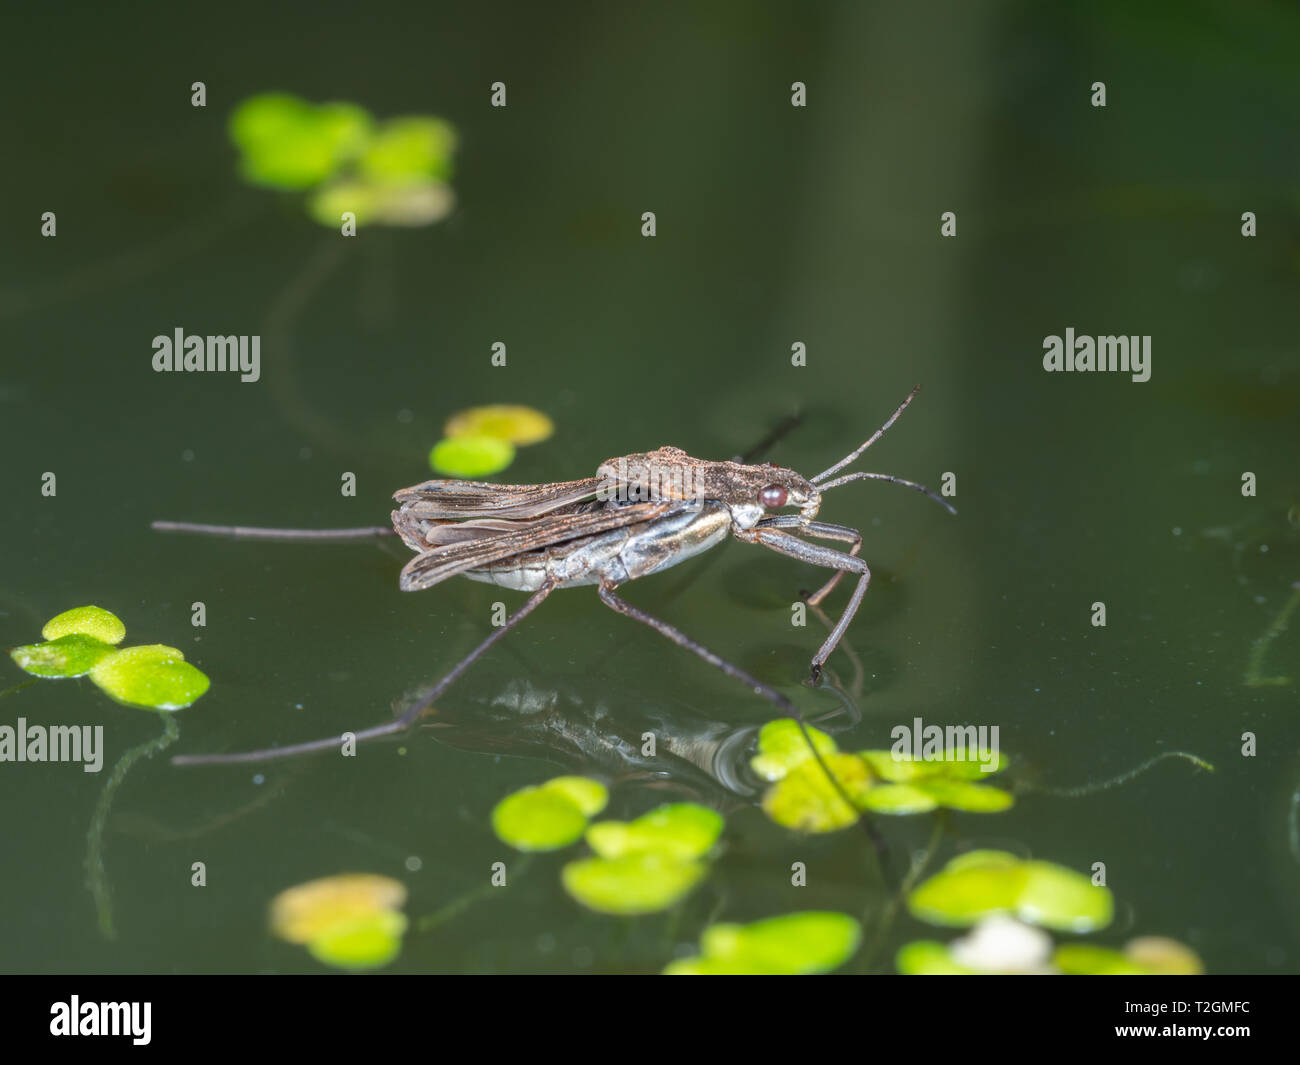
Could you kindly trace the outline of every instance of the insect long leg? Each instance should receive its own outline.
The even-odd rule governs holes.
[[[850,527],[820,522],[805,522],[800,515],[779,515],[759,520],[757,528],[798,528],[812,535],[827,539],[848,542],[852,545],[847,553],[851,556],[857,556],[863,541],[862,534],[857,530]],[[806,602],[813,607],[819,605],[838,584],[848,570],[842,568],[816,592],[806,597]]]
[[[235,526],[165,521],[153,521],[150,527],[156,531],[174,532],[248,539],[300,541],[323,540],[361,540],[384,536],[390,537],[397,535],[392,527],[361,527],[334,529],[297,529]]]
[[[814,682],[820,677],[821,667],[839,642],[860,605],[870,580],[870,571],[864,560],[852,555],[807,543],[788,533],[770,527],[764,528],[759,527],[748,531],[735,533],[738,539],[759,544],[803,561],[860,575],[849,602],[833,630],[811,661],[810,670]]]
[[[463,659],[417,702],[392,721],[353,733],[353,738],[358,742],[405,731],[472,665],[500,639],[540,604],[557,586],[546,582],[528,600]],[[338,750],[345,740],[343,734],[295,745],[228,754],[180,756],[172,758],[173,765],[198,765],[261,762],[328,749]]]
[[[795,721],[818,764],[843,801],[858,814],[879,851],[883,852],[884,844],[870,823],[826,763],[808,731],[800,711],[788,698],[739,667],[734,665],[666,622],[628,603],[615,593],[616,585],[602,583],[597,590],[602,601],[617,612],[645,624],[680,647],[690,651],[727,675],[740,681],[756,693],[767,699]]]

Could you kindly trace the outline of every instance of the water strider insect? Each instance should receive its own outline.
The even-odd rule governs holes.
[[[954,513],[952,506],[924,486],[887,474],[859,471],[832,477],[859,457],[886,432],[919,391],[918,385],[878,430],[858,448],[811,479],[771,463],[752,465],[739,460],[716,462],[697,459],[672,446],[610,460],[600,465],[594,478],[540,485],[510,485],[438,479],[396,492],[392,528],[417,555],[401,571],[402,590],[424,590],[456,574],[532,594],[526,601],[420,699],[395,720],[350,734],[357,742],[403,731],[419,719],[466,670],[558,588],[595,584],[599,598],[615,611],[640,622],[744,684],[804,725],[792,701],[672,626],[622,599],[616,591],[624,583],[667,569],[721,542],[729,535],[837,572],[806,601],[818,605],[848,572],[859,577],[846,607],[810,663],[814,681],[843,635],[866,593],[871,571],[858,554],[863,538],[856,528],[816,521],[824,491],[862,478],[889,481],[923,492]],[[386,529],[281,530],[155,522],[155,529],[280,539],[359,538],[390,532]],[[347,737],[343,735],[293,745],[241,753],[175,757],[174,764],[213,764],[262,761],[341,746]],[[851,544],[847,552],[811,544],[797,534]],[[775,513],[794,506],[799,513]]]

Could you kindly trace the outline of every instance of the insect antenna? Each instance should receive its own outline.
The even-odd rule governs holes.
[[[819,487],[824,491],[851,481],[862,479],[871,479],[882,480],[908,487],[921,492],[948,510],[951,514],[956,515],[957,511],[952,505],[932,490],[921,484],[891,475],[872,472],[855,472],[838,478]]]
[[[908,487],[923,493],[953,514],[957,513],[953,506],[934,492],[923,485],[891,475],[872,472],[858,472],[847,474],[830,481],[824,480],[854,461],[889,429],[922,388],[918,383],[883,425],[863,444],[837,463],[809,479],[823,491],[855,480],[870,479],[882,480]]]
[[[817,484],[851,463],[880,438],[894,423],[920,390],[921,386],[918,383],[885,423],[866,441],[862,445],[838,462],[810,479],[811,483]]]

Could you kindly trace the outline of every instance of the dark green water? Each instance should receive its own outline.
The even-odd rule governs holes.
[[[846,745],[884,746],[897,722],[992,724],[1025,783],[1067,789],[1116,777],[1164,751],[1190,751],[1218,767],[1211,775],[1173,758],[1115,788],[1072,799],[1025,792],[1007,814],[951,818],[936,859],[985,843],[1085,870],[1104,861],[1120,915],[1099,943],[1158,933],[1190,943],[1214,972],[1300,971],[1300,721],[1296,686],[1247,686],[1248,656],[1300,580],[1297,313],[1300,16],[1273,5],[1170,4],[1138,17],[1117,1],[1072,16],[1054,5],[777,4],[373,7],[368,18],[228,5],[125,24],[112,10],[26,17],[30,47],[8,58],[9,230],[0,278],[3,535],[0,642],[29,643],[52,614],[93,601],[125,618],[130,641],[174,643],[213,678],[212,692],[178,716],[180,753],[300,741],[384,720],[405,692],[436,679],[490,631],[491,604],[521,597],[467,581],[401,594],[402,549],[262,544],[155,535],[152,518],[292,526],[384,524],[393,490],[430,476],[424,457],[448,413],[482,402],[526,402],[554,416],[557,435],[523,452],[504,478],[522,482],[588,477],[605,457],[671,444],[714,459],[745,449],[795,408],[805,420],[769,457],[811,475],[857,445],[919,381],[925,390],[865,466],[928,482],[957,473],[956,520],[916,494],[868,481],[833,491],[821,517],[862,528],[876,581],[848,637],[867,674]],[[568,769],[612,780],[611,816],[633,816],[668,798],[696,798],[727,813],[726,849],[709,882],[676,916],[623,921],[586,914],[558,886],[563,855],[538,857],[502,891],[407,939],[396,971],[657,971],[706,923],[823,907],[862,915],[873,929],[852,967],[889,972],[897,945],[933,933],[903,914],[880,928],[890,894],[860,833],[796,838],[701,769],[676,761],[656,780],[597,740],[659,727],[707,752],[720,735],[770,719],[767,705],[578,589],[558,594],[447,695],[444,726],[336,758],[228,769],[174,769],[161,757],[136,765],[119,790],[103,839],[118,939],[103,939],[83,872],[87,830],[104,778],[70,765],[2,765],[5,971],[298,970],[315,964],[265,933],[266,902],[284,886],[347,869],[387,873],[408,883],[414,919],[484,887],[494,860],[519,861],[492,834],[487,815],[501,795]],[[296,201],[239,184],[223,124],[234,102],[267,89],[362,103],[377,114],[438,113],[458,127],[457,213],[437,227],[340,238],[306,221]],[[811,567],[735,542],[626,593],[821,714],[841,700],[800,685],[821,630],[790,627],[790,600],[818,579]],[[37,685],[0,700],[0,719],[103,725],[109,764],[160,726],[72,680]],[[152,373],[150,338],[176,329],[263,336],[262,381]],[[1152,379],[1043,372],[1042,338],[1065,331],[1152,335]],[[883,820],[895,874],[930,837],[931,819]],[[1295,626],[1269,644],[1263,671],[1300,677]],[[551,708],[546,728],[507,709],[524,688]],[[509,107],[487,106],[492,81],[508,82]],[[809,107],[789,107],[791,81],[808,83]],[[189,107],[192,81],[207,81],[209,107]],[[38,236],[44,210],[58,213],[58,238]],[[940,212],[957,212],[958,236],[939,237]],[[789,886],[793,861],[808,864],[808,887]],[[508,343],[508,367],[488,364],[495,340]],[[1240,236],[1242,211],[1258,215],[1259,236]],[[192,602],[207,604],[207,628],[190,628]],[[1095,80],[1107,82],[1107,107],[1088,106]],[[657,212],[658,236],[639,236],[645,210]],[[357,474],[356,498],[339,495],[342,472]],[[789,365],[794,341],[808,345],[808,366]],[[57,497],[40,495],[43,472],[57,473]],[[207,887],[189,886],[195,861],[207,864]]]

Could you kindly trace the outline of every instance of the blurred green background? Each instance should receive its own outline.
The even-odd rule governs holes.
[[[213,678],[212,692],[180,716],[180,751],[236,750],[317,737],[383,720],[405,691],[437,678],[488,632],[491,603],[518,595],[461,580],[415,596],[396,590],[404,554],[365,546],[293,546],[158,536],[152,518],[308,527],[386,523],[392,491],[430,477],[425,457],[449,413],[481,402],[529,403],[557,420],[556,436],[523,452],[502,480],[528,482],[587,477],[605,457],[671,444],[712,459],[742,451],[796,409],[804,422],[767,457],[811,475],[856,446],[919,381],[921,397],[862,466],[932,483],[957,473],[956,520],[915,494],[867,481],[831,493],[822,519],[862,527],[876,580],[848,637],[867,674],[850,743],[883,747],[897,722],[999,724],[1003,751],[1042,787],[1068,788],[1116,776],[1162,751],[1190,750],[1219,767],[1210,775],[1171,759],[1124,785],[1076,799],[1024,793],[1008,814],[952,818],[939,855],[986,843],[1083,869],[1103,860],[1121,912],[1100,943],[1159,933],[1190,943],[1214,972],[1300,971],[1300,730],[1296,686],[1247,687],[1247,656],[1300,581],[1298,284],[1300,280],[1300,17],[1289,4],[1114,3],[1079,8],[1028,3],[431,4],[180,9],[28,11],[6,65],[9,222],[0,272],[3,559],[0,641],[25,644],[59,610],[93,601],[123,617],[130,641],[176,643]],[[706,923],[821,907],[864,916],[870,932],[852,968],[889,971],[897,944],[928,932],[905,915],[877,928],[889,895],[858,833],[797,839],[704,773],[661,779],[619,764],[599,740],[667,720],[705,766],[716,736],[769,719],[766,705],[578,589],[558,594],[448,694],[450,727],[363,749],[358,759],[178,770],[159,757],[136,767],[119,792],[105,840],[120,939],[102,939],[81,870],[86,830],[103,778],[66,765],[0,765],[6,874],[0,886],[0,969],[45,971],[298,970],[315,963],[265,932],[265,903],[286,885],[353,868],[401,877],[415,918],[478,889],[508,850],[492,836],[487,814],[505,792],[556,774],[539,756],[613,780],[612,816],[633,816],[683,789],[725,809],[728,849],[679,920],[620,921],[583,913],[558,886],[559,856],[537,860],[508,890],[409,940],[395,971],[657,971]],[[377,115],[438,114],[458,128],[454,215],[427,229],[369,230],[348,242],[308,220],[299,199],[241,185],[224,123],[236,102],[271,89],[362,104]],[[821,630],[790,628],[789,602],[818,575],[790,559],[731,543],[718,556],[629,587],[626,595],[823,713],[840,702],[800,686]],[[109,760],[158,731],[157,722],[70,682],[39,685],[0,701],[0,719],[105,724]],[[180,326],[192,333],[261,334],[263,380],[152,373],[151,338]],[[1066,329],[1153,336],[1152,380],[1042,372],[1042,339]],[[578,740],[497,721],[524,686],[584,721]],[[928,818],[883,821],[896,868],[930,837]],[[1296,631],[1271,643],[1266,672],[1300,676]],[[809,887],[790,887],[790,862],[809,864]],[[508,107],[489,107],[489,84],[507,82]],[[957,212],[958,237],[939,237],[941,212]],[[189,887],[191,862],[207,863],[208,887]],[[58,213],[58,238],[38,235],[45,210]],[[794,80],[808,84],[808,108],[789,106]],[[42,472],[58,473],[58,497],[40,496]],[[658,236],[640,236],[641,212],[657,212]],[[202,600],[209,625],[190,629],[190,603]],[[207,108],[189,105],[194,80],[207,83]],[[357,498],[340,497],[342,472],[357,474]],[[1108,627],[1090,626],[1092,602],[1106,602]],[[1242,471],[1258,475],[1258,496],[1241,497]],[[507,368],[488,362],[496,340],[509,345]],[[1259,237],[1239,235],[1246,210],[1258,215]],[[793,342],[808,345],[808,366],[790,367]],[[1258,735],[1258,756],[1240,756],[1245,731]]]

